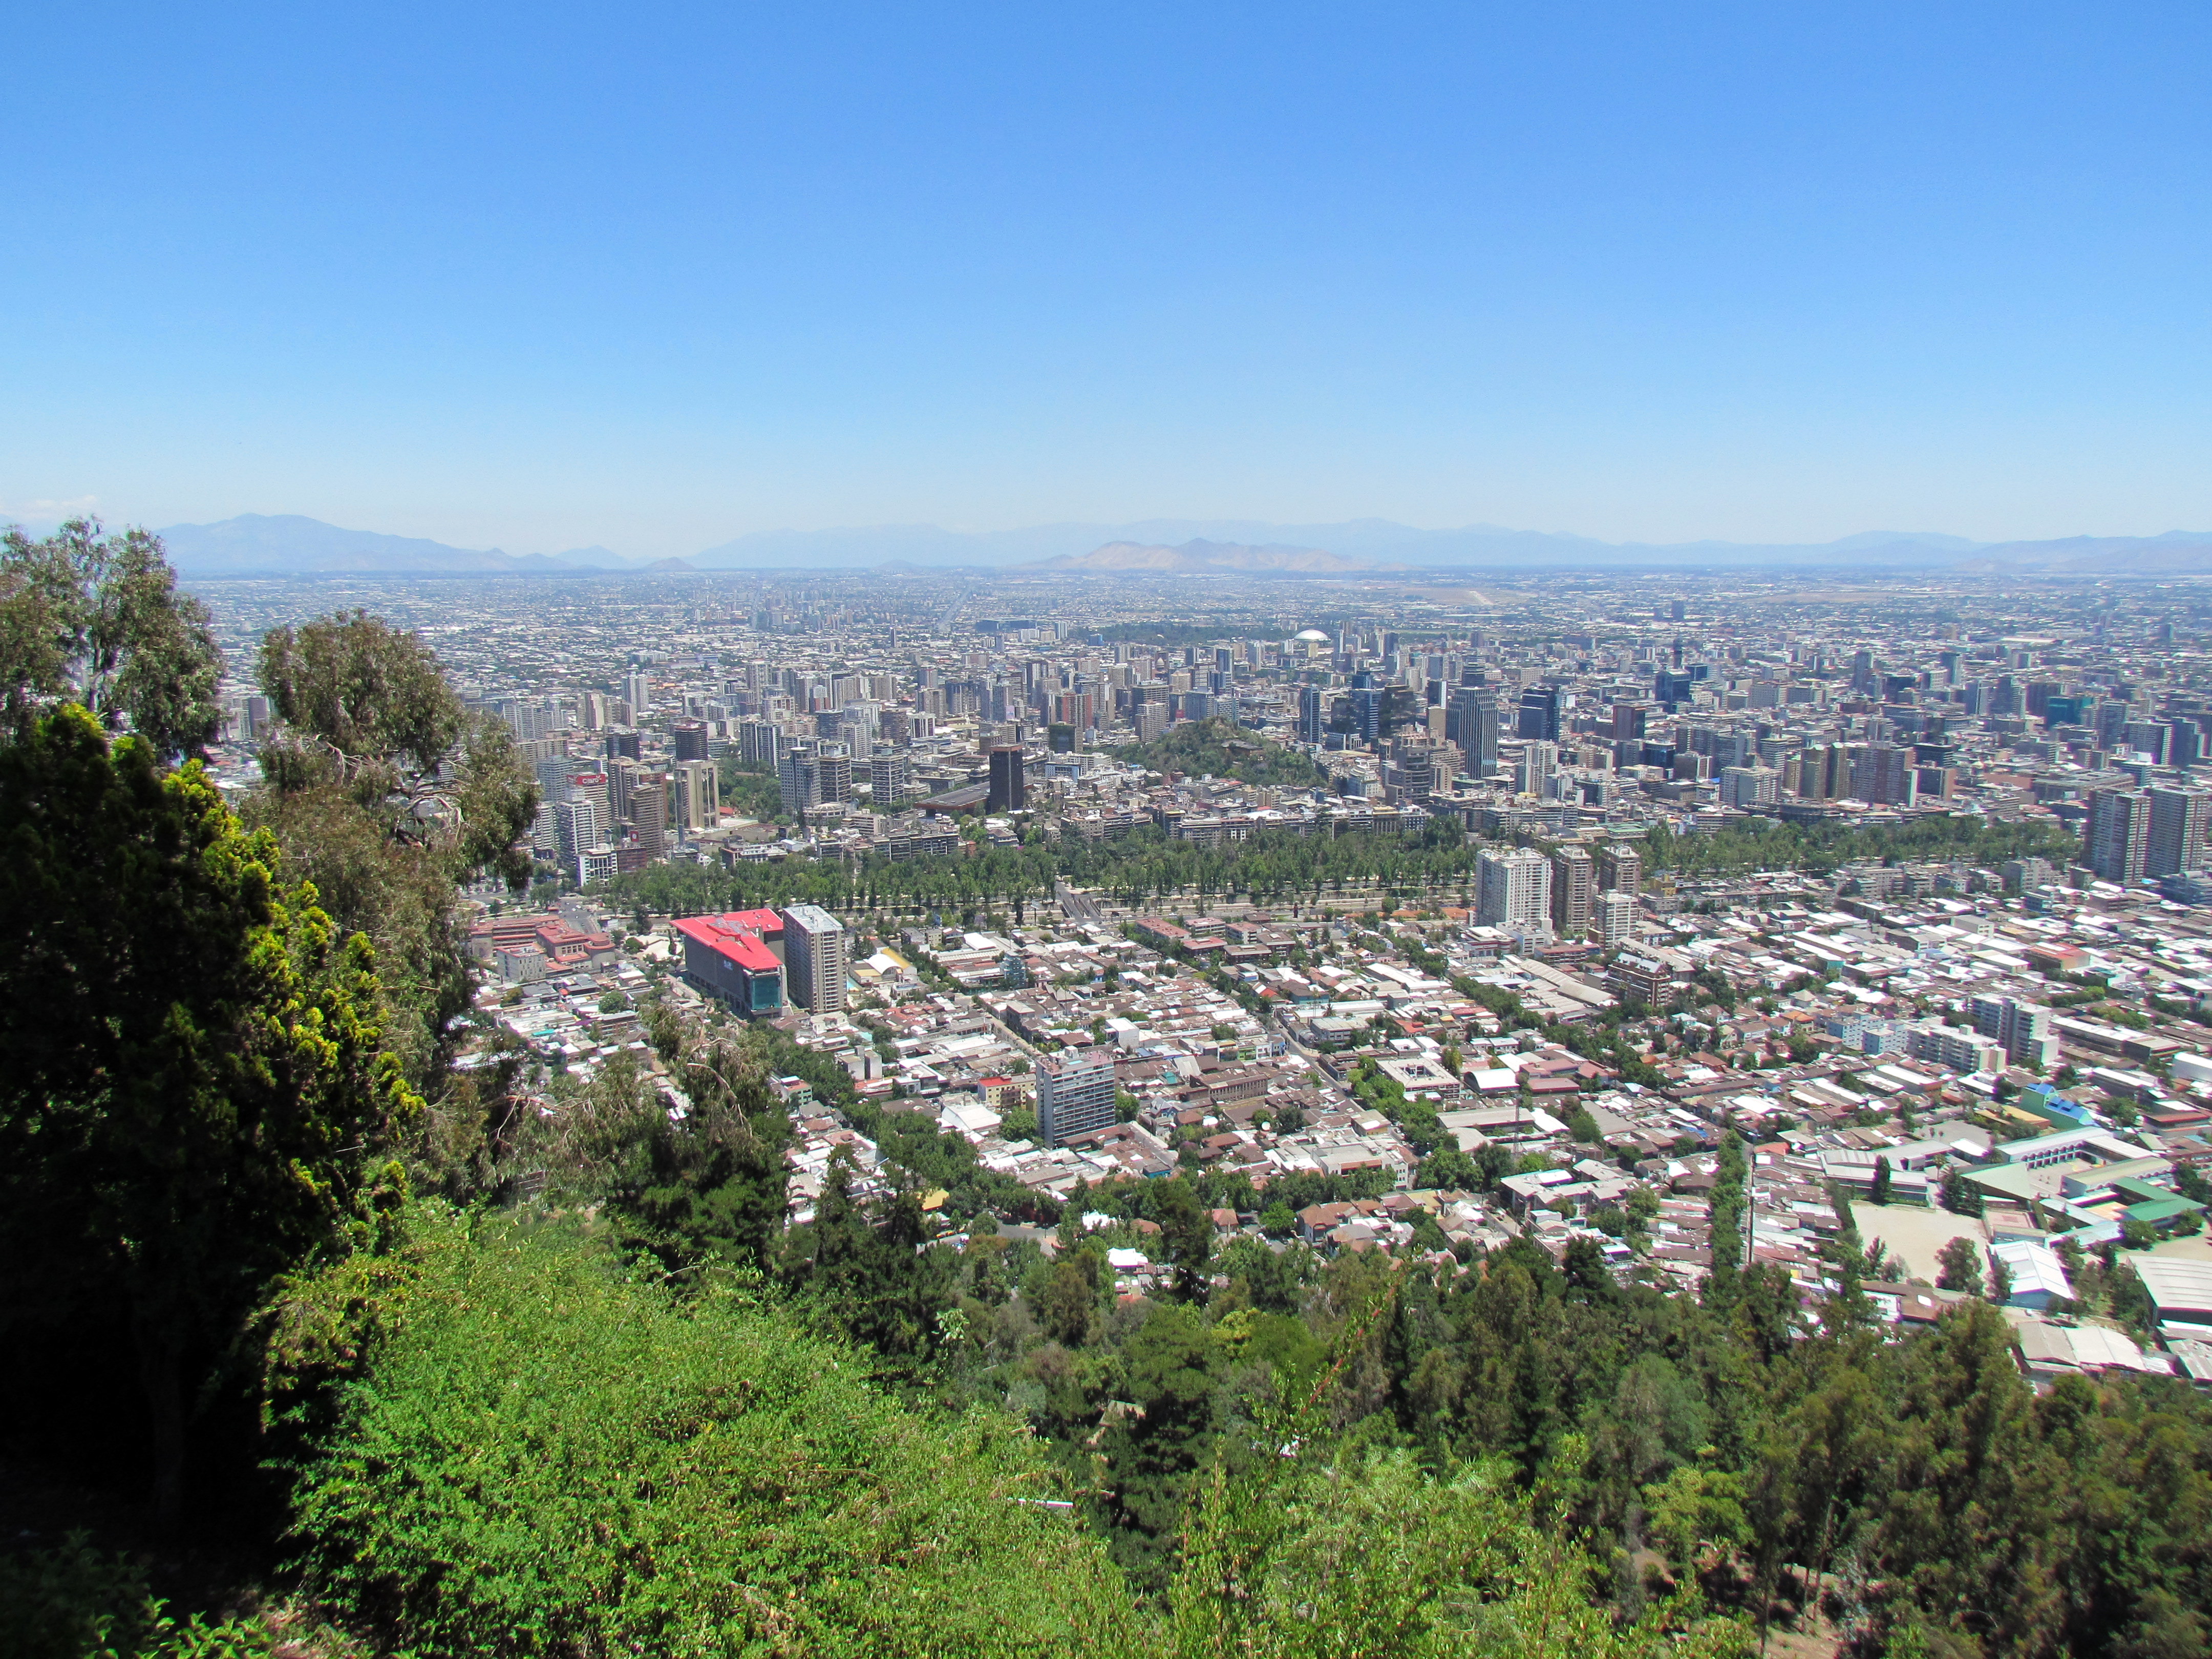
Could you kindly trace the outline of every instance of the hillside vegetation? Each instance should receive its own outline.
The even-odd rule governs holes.
[[[1180,722],[1166,729],[1157,740],[1115,750],[1117,758],[1158,771],[1175,770],[1191,776],[1214,775],[1261,786],[1313,787],[1327,782],[1327,775],[1309,756],[1265,738],[1224,717],[1212,716],[1204,720]]]

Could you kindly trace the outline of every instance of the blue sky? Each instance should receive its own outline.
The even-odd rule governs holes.
[[[161,524],[267,511],[514,550],[689,551],[752,529],[921,521],[974,527],[1165,516],[1501,524],[1624,538],[1820,539],[1867,529],[1937,529],[1989,538],[2212,527],[2212,102],[2202,94],[2212,15],[2203,5],[1832,4],[748,6],[20,7],[0,32],[9,85],[0,159],[0,514],[38,520],[87,500],[112,520]]]

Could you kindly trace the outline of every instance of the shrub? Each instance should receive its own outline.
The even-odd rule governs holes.
[[[295,1532],[317,1591],[392,1647],[460,1653],[1012,1653],[1120,1650],[1133,1614],[1102,1550],[1072,1515],[1033,1502],[1060,1496],[1044,1463],[1011,1419],[981,1409],[957,1419],[902,1406],[867,1387],[854,1352],[810,1337],[738,1290],[691,1299],[620,1275],[611,1254],[568,1225],[468,1221],[428,1207],[414,1217],[421,1268],[383,1318],[390,1334],[343,1395],[336,1426],[304,1472]]]

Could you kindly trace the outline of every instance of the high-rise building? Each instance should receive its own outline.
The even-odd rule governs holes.
[[[1097,1047],[1069,1050],[1040,1059],[1036,1067],[1036,1113],[1039,1140],[1047,1145],[1063,1145],[1077,1137],[1112,1125],[1115,1121],[1116,1096],[1112,1049]]]
[[[671,728],[674,757],[678,762],[704,761],[708,757],[707,729],[703,722],[696,720],[684,720],[673,722]]]
[[[987,811],[994,813],[1016,811],[1025,810],[1024,756],[1021,746],[1008,744],[993,747],[988,755],[989,775]]]
[[[1640,896],[1644,863],[1640,850],[1631,845],[1613,842],[1603,847],[1597,856],[1597,886],[1601,892],[1620,892],[1633,899]]]
[[[1322,742],[1326,717],[1323,694],[1318,687],[1308,684],[1298,688],[1296,732],[1299,742],[1318,744]]]
[[[640,673],[634,673],[626,677],[623,684],[623,696],[633,711],[632,719],[639,718],[653,704],[649,677]]]
[[[609,781],[609,802],[612,820],[629,820],[632,816],[631,801],[641,769],[636,761],[625,756],[611,757],[606,763],[605,772]]]
[[[1910,806],[1917,801],[1917,773],[1911,747],[1877,743],[1857,747],[1853,757],[1850,793],[1857,799],[1873,803]]]
[[[1977,996],[1971,1001],[1971,1012],[1977,1030],[2001,1044],[2009,1058],[2017,1062],[2033,1061],[2047,1067],[2059,1064],[2061,1042],[2051,1031],[2051,1009],[2009,997]]]
[[[1539,797],[1546,795],[1547,784],[1557,770],[1559,754],[1558,744],[1547,741],[1532,740],[1525,744],[1522,761],[1516,769],[1516,792]]]
[[[1543,937],[1550,931],[1551,863],[1542,854],[1528,847],[1504,850],[1484,850],[1478,858],[1477,924],[1519,935]]]
[[[850,801],[854,799],[853,762],[848,748],[841,744],[824,744],[820,746],[816,757],[819,799],[823,802]]]
[[[659,772],[642,772],[637,775],[631,787],[629,805],[630,820],[635,828],[637,845],[649,862],[664,859],[667,854],[669,808],[668,802],[668,779]]]
[[[1495,694],[1483,686],[1463,686],[1453,691],[1446,705],[1445,736],[1466,757],[1470,775],[1487,778],[1498,770],[1498,714]]]
[[[1577,845],[1562,846],[1553,856],[1550,906],[1553,928],[1561,939],[1581,939],[1590,931],[1595,893],[1595,863],[1587,849]]]
[[[783,754],[777,764],[781,810],[787,814],[799,814],[815,808],[822,799],[817,759],[810,741],[805,748],[793,748]]]
[[[2144,875],[2154,878],[2197,871],[2204,866],[2208,824],[2212,823],[2212,793],[2199,790],[2154,786],[2149,792],[2150,809]]]
[[[1597,894],[1594,905],[1593,934],[1604,947],[1610,948],[1634,940],[1637,931],[1638,901],[1624,891],[1612,891]]]
[[[912,790],[909,757],[902,753],[877,755],[869,762],[869,770],[872,802],[878,811],[904,804]]]
[[[1719,800],[1723,806],[1747,809],[1778,803],[1781,775],[1772,768],[1749,766],[1732,766],[1723,769],[1720,776]]]
[[[846,1006],[846,935],[842,924],[829,912],[811,903],[791,906],[783,911],[786,970],[791,1000],[815,1014],[842,1012]]]
[[[1530,687],[1522,692],[1518,710],[1517,736],[1558,744],[1565,723],[1565,714],[1567,694],[1562,687]]]
[[[586,850],[604,844],[607,838],[598,804],[590,799],[574,798],[552,804],[558,861],[563,869],[573,874],[579,857]]]
[[[2150,793],[2142,790],[2099,789],[2091,793],[2085,836],[2085,861],[2098,878],[2123,884],[2141,880],[2147,870],[2151,815]]]
[[[687,834],[717,827],[719,821],[719,781],[715,764],[703,760],[677,761],[672,770],[675,819],[680,830]]]
[[[774,723],[767,720],[748,720],[738,723],[739,759],[744,765],[753,767],[773,767],[781,758],[780,730]]]

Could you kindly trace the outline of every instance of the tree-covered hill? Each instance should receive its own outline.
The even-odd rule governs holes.
[[[1258,786],[1309,787],[1326,783],[1326,773],[1308,756],[1266,738],[1224,717],[1177,723],[1150,743],[1126,746],[1114,751],[1118,758],[1158,771],[1174,770],[1191,776],[1231,777]]]

